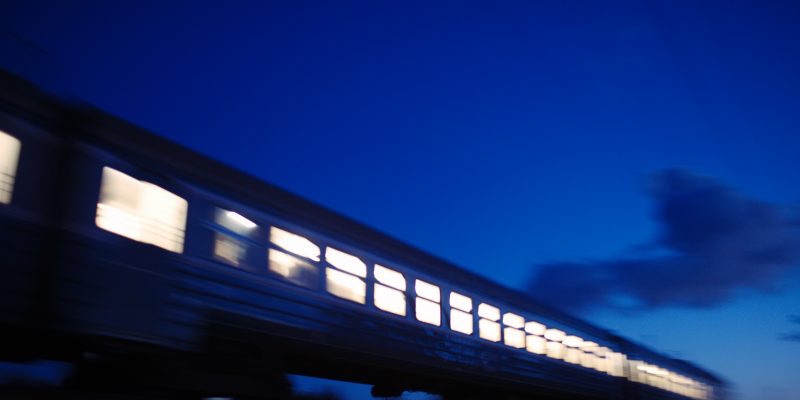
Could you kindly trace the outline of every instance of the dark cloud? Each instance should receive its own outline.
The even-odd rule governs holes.
[[[781,334],[777,337],[781,340],[787,341],[800,342],[800,329],[799,329],[793,331],[788,333]],[[800,328],[800,315],[793,315],[789,317],[790,323],[796,324]]]
[[[695,307],[713,306],[726,300],[743,289],[768,290],[776,278],[800,263],[800,222],[787,208],[743,196],[714,179],[678,170],[669,170],[653,175],[646,190],[655,202],[655,217],[661,226],[658,238],[640,247],[640,254],[617,259],[575,263],[553,263],[541,265],[529,286],[532,295],[559,307],[574,310],[606,307],[651,308],[676,305]]]

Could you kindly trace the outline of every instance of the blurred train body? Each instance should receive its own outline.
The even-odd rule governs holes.
[[[723,399],[724,385],[718,377],[686,362],[670,359],[578,319],[539,305],[521,293],[505,288],[358,223],[90,107],[62,101],[5,72],[0,75],[0,167],[4,168],[0,199],[0,319],[6,358],[38,357],[62,359],[79,365],[77,383],[102,379],[202,393],[273,394],[281,373],[289,372],[371,383],[384,390],[420,389],[451,396],[497,398],[506,396],[576,399]]]

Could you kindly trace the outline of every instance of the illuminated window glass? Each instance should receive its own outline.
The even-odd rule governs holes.
[[[569,363],[576,364],[580,364],[581,360],[581,353],[582,353],[579,349],[575,348],[566,347],[565,350],[565,355],[564,360]]]
[[[528,321],[525,325],[525,331],[530,334],[541,336],[545,334],[546,330],[546,326],[540,323],[533,321]]]
[[[551,341],[557,342],[561,342],[565,337],[565,332],[562,331],[557,329],[547,329],[544,336],[547,339]]]
[[[440,293],[439,287],[429,283],[416,279],[415,284],[416,299],[415,306],[415,312],[417,320],[426,323],[438,326],[441,326],[441,316]]]
[[[16,138],[0,130],[0,203],[9,204],[11,201],[18,163],[21,146],[21,142]]]
[[[365,304],[366,289],[366,285],[364,281],[358,277],[346,273],[330,267],[326,269],[326,287],[328,292],[338,297],[362,304]]]
[[[595,366],[595,362],[596,356],[591,352],[582,351],[580,355],[581,359],[580,363],[583,367],[590,368],[594,368]]]
[[[559,359],[563,359],[565,354],[565,350],[564,346],[561,342],[547,341],[547,356],[552,358]]]
[[[521,348],[526,347],[525,333],[522,330],[525,324],[524,318],[514,313],[505,313],[502,319],[503,325],[507,326],[503,329],[504,343],[509,346],[517,348]]]
[[[344,271],[348,273],[362,278],[366,277],[367,268],[365,263],[357,257],[327,246],[325,254],[326,262],[340,270]]]
[[[103,171],[100,195],[96,213],[96,225],[101,228],[133,240],[154,245],[179,254],[183,251],[186,219],[188,204],[184,199],[156,185],[138,180],[106,166]]]
[[[469,335],[473,334],[473,320],[471,312],[472,310],[472,299],[468,297],[455,292],[450,292],[449,303],[451,308],[450,313],[450,326],[451,330],[463,333]]]
[[[366,284],[362,278],[366,277],[366,264],[361,260],[354,256],[332,248],[327,247],[325,253],[325,261],[333,267],[326,268],[326,285],[328,292],[338,297],[364,304],[365,302]]]
[[[224,229],[217,228],[215,235],[214,256],[219,259],[234,266],[239,266],[244,263],[246,256],[248,246],[246,240],[256,232],[257,224],[237,213],[230,210],[216,209],[215,221],[219,227]]]
[[[374,285],[374,304],[379,309],[402,316],[406,316],[406,302],[405,293],[406,283],[405,278],[401,273],[379,265],[375,265],[374,269],[375,277],[377,281]]]
[[[573,335],[569,335],[569,336],[564,337],[563,342],[565,346],[576,348],[581,346],[583,344],[583,340],[579,337]]]
[[[269,270],[296,284],[310,288],[314,288],[318,287],[318,268],[305,259],[274,249],[269,249],[268,257],[269,261]]]
[[[275,227],[271,227],[270,232],[270,241],[274,244],[291,253],[316,261],[320,261],[320,248],[305,237],[295,234],[286,231]]]
[[[547,350],[546,346],[547,340],[539,336],[533,335],[528,335],[526,341],[526,348],[529,352],[542,355],[546,354]]]
[[[494,342],[499,342],[501,339],[501,328],[499,323],[500,317],[500,309],[485,303],[481,303],[478,307],[479,323],[479,336],[484,339]]]

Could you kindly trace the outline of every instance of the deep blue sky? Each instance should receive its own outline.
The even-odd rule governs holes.
[[[544,1],[506,2],[243,2],[234,5],[221,2],[67,2],[13,1],[0,7],[0,64],[58,92],[87,101],[174,140],[357,219],[507,285],[522,288],[538,263],[615,257],[657,235],[651,200],[642,192],[648,176],[659,170],[676,167],[710,176],[753,197],[781,205],[800,202],[800,3],[724,1],[584,2]],[[796,272],[775,283],[773,293],[747,293],[713,309],[670,308],[632,316],[600,311],[583,317],[713,369],[736,383],[744,400],[800,399],[800,385],[794,377],[800,365],[800,343],[776,340],[776,334],[793,329],[786,317],[800,313],[800,279]]]

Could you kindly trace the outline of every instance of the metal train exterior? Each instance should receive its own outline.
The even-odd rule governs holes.
[[[377,388],[425,390],[457,398],[506,396],[575,399],[723,399],[724,383],[717,377],[684,361],[670,359],[585,322],[536,303],[522,293],[505,288],[322,207],[214,161],[90,107],[62,102],[15,76],[0,74],[0,166],[4,175],[0,195],[0,316],[5,343],[19,343],[2,350],[3,355],[53,357],[75,362],[84,369],[108,378],[118,365],[137,365],[130,375],[141,384],[210,393],[262,394],[275,390],[265,378],[284,371],[373,383]]]

